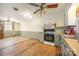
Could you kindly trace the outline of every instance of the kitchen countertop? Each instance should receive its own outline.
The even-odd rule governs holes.
[[[70,49],[75,55],[79,56],[79,44],[78,40],[68,38],[64,38],[65,42],[67,43],[70,48]]]

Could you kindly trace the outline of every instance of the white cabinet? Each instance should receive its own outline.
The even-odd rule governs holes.
[[[64,27],[64,15],[60,15],[62,16],[57,16],[56,19],[56,27]]]

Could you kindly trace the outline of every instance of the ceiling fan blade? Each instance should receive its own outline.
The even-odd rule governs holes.
[[[37,7],[41,7],[37,4],[33,3],[29,3],[29,5],[36,6]]]
[[[47,5],[46,8],[57,8],[58,6],[58,4],[49,4],[51,5]]]
[[[36,10],[33,14],[35,14],[39,11],[40,11],[40,15],[41,14],[44,8],[44,5],[47,3],[41,3],[41,5],[39,5],[40,8]]]
[[[38,9],[32,14],[36,14],[39,10],[40,12],[40,9]]]

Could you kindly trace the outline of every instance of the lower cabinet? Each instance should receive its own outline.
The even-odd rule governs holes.
[[[62,55],[65,56],[75,56],[73,52],[72,52],[70,48],[65,41],[63,37],[61,37],[61,47]]]
[[[54,42],[56,46],[60,46],[61,44],[61,35],[57,34],[53,35],[55,36],[54,41]]]

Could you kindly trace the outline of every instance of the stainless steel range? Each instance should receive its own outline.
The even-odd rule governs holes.
[[[44,39],[45,41],[54,42],[54,36],[55,30],[55,26],[51,24],[50,25],[46,24],[48,25],[45,25],[44,32]]]

